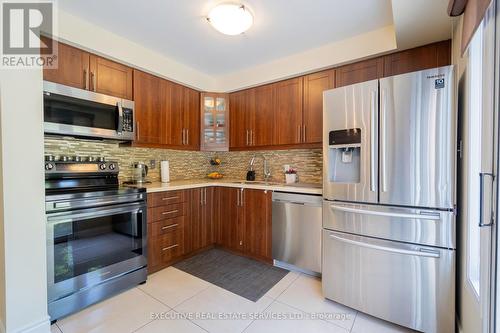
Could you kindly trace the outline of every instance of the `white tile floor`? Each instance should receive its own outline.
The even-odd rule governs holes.
[[[190,333],[206,332],[217,333],[260,333],[265,332],[308,333],[338,332],[373,333],[413,332],[404,328],[379,320],[323,298],[321,291],[321,284],[318,279],[298,273],[290,272],[264,296],[258,302],[253,302],[179,270],[170,267],[150,276],[146,284],[130,290],[88,308],[74,315],[60,320],[52,326],[52,333],[85,333],[89,332],[124,333],[130,332],[145,333],[183,332]],[[336,314],[332,317],[323,319],[312,318],[309,314]]]

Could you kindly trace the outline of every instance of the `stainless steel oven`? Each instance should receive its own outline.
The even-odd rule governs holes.
[[[142,190],[130,188],[119,188],[117,184],[117,169],[109,170],[115,162],[46,162],[46,167],[52,164],[52,169],[46,172],[46,212],[48,299],[49,314],[52,320],[56,320],[121,291],[145,281],[147,276],[147,215],[146,193]],[[69,174],[68,169],[75,170]],[[97,186],[91,186],[94,181]]]
[[[127,100],[94,92],[45,81],[44,82],[44,133],[81,137],[85,137],[129,141],[134,140],[135,136],[134,102]]]

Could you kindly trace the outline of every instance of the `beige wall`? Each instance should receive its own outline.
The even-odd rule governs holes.
[[[2,164],[0,177],[1,181],[0,244],[2,257],[0,261],[0,309],[3,323],[2,327],[6,332],[45,333],[50,331],[47,309],[46,250],[44,192],[44,170],[40,162],[43,158],[43,124],[42,73],[41,69],[24,70],[16,69],[14,70],[0,70],[0,129],[1,137],[0,151]]]
[[[298,169],[299,181],[310,183],[321,183],[322,171],[322,149],[307,149],[276,151],[234,152],[224,152],[220,153],[204,152],[180,151],[159,149],[120,147],[117,143],[50,137],[45,139],[45,153],[57,156],[64,155],[75,156],[103,156],[110,160],[119,161],[121,181],[132,177],[131,163],[141,161],[147,163],[151,160],[155,160],[157,164],[162,160],[168,160],[170,164],[171,180],[203,178],[210,172],[217,171],[222,173],[228,178],[244,179],[248,168],[248,163],[253,156],[257,156],[255,167],[258,179],[262,179],[263,161],[263,155],[269,160],[273,181],[284,181],[282,170],[284,163]],[[150,170],[149,178],[155,182],[160,179],[158,165],[156,169]],[[222,158],[223,165],[215,167],[209,164],[210,159],[215,156]]]

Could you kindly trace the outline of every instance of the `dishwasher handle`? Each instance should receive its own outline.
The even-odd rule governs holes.
[[[286,203],[298,205],[304,205],[307,203],[294,201],[289,200],[277,199],[273,199],[273,202]]]

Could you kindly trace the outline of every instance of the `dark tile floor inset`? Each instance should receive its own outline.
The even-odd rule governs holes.
[[[220,287],[247,299],[256,302],[287,274],[287,270],[276,267],[248,258],[240,256],[218,249],[211,249],[175,264],[174,267]]]

